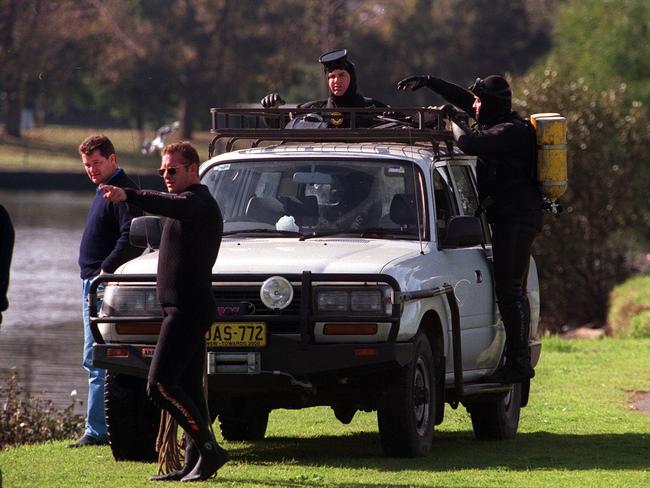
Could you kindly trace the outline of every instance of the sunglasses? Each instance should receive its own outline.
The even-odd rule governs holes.
[[[166,172],[168,175],[173,176],[177,173],[177,168],[183,167],[181,166],[174,166],[176,167],[172,167],[160,169],[157,172],[160,177],[164,177]]]

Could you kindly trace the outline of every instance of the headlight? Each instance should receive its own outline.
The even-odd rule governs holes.
[[[109,286],[105,289],[103,301],[100,314],[103,316],[162,316],[161,308],[156,296],[156,289],[150,287],[146,288],[140,287],[118,286]]]
[[[391,311],[390,297],[388,288],[373,287],[353,288],[344,288],[324,287],[315,291],[316,301],[316,311],[333,313],[340,312],[368,313],[373,314],[384,314],[389,315]]]

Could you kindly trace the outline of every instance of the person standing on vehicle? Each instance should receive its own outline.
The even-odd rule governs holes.
[[[92,280],[100,274],[113,272],[118,266],[139,255],[142,251],[129,245],[129,231],[132,218],[143,214],[140,210],[124,203],[115,204],[104,200],[102,193],[98,190],[90,208],[80,246],[78,262],[83,283],[82,290],[82,303],[84,330],[83,364],[88,374],[89,387],[85,433],[76,442],[68,446],[73,448],[91,445],[106,444],[108,440],[104,410],[104,392],[105,370],[92,366],[92,348],[94,341],[90,327],[88,301],[88,294]],[[89,179],[96,185],[107,183],[129,186],[136,185],[118,165],[115,150],[111,141],[104,135],[96,134],[85,139],[79,147],[79,152]]]
[[[358,93],[356,69],[354,64],[348,60],[346,48],[322,54],[319,58],[319,62],[323,65],[328,89],[328,98],[306,102],[298,105],[297,108],[326,108],[330,109],[362,107],[369,108],[382,108],[388,106],[382,102],[372,98],[365,97]],[[275,108],[285,103],[279,94],[274,92],[264,97],[261,101],[261,105],[265,108]],[[349,122],[345,122],[343,117],[330,117],[328,125],[332,127],[349,127]],[[367,127],[373,124],[372,117],[358,117],[356,127]]]
[[[502,76],[492,75],[475,81],[468,90],[449,82],[430,76],[410,76],[398,82],[398,90],[415,90],[426,86],[475,119],[478,123],[471,129],[452,106],[442,107],[455,124],[454,135],[458,146],[464,153],[477,156],[477,179],[480,203],[492,228],[492,242],[496,295],[506,334],[506,364],[487,379],[503,383],[522,382],[534,377],[528,342],[530,322],[530,306],[525,292],[532,245],[543,224],[542,206],[543,200],[534,177],[535,139],[525,123],[511,108],[512,89]]]
[[[4,206],[0,205],[0,325],[2,322],[2,314],[9,306],[7,295],[9,283],[10,267],[15,237],[14,230],[10,217]]]
[[[205,334],[211,325],[216,313],[216,305],[212,290],[212,269],[217,257],[222,235],[223,221],[219,207],[206,186],[201,184],[198,173],[199,155],[189,142],[179,142],[166,147],[163,151],[160,173],[169,192],[165,193],[106,185],[102,187],[104,198],[112,202],[127,202],[138,206],[146,211],[167,217],[163,228],[158,259],[157,280],[157,294],[164,316],[160,334],[150,368],[147,389],[152,400],[171,415],[185,431],[187,443],[185,466],[180,470],[150,478],[156,480],[202,481],[209,478],[229,459],[226,451],[218,445],[212,433],[202,384],[205,352]]]

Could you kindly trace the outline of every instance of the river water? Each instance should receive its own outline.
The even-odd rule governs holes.
[[[4,381],[12,367],[18,371],[20,383],[24,390],[45,400],[51,400],[58,408],[70,405],[72,392],[77,391],[76,399],[83,401],[74,409],[78,413],[84,412],[87,392],[86,374],[82,366],[83,327],[81,317],[81,282],[77,265],[78,249],[88,209],[93,197],[93,193],[61,192],[0,191],[0,202],[7,208],[15,227],[15,241],[8,296],[9,308],[3,315],[3,321],[0,327],[0,381]]]

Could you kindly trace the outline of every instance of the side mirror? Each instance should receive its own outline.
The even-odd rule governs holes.
[[[134,247],[159,249],[162,231],[161,221],[160,217],[154,216],[142,216],[132,219],[130,226],[129,241]]]
[[[483,233],[480,219],[472,216],[457,216],[451,218],[448,222],[441,248],[473,247],[479,245],[483,242]]]

